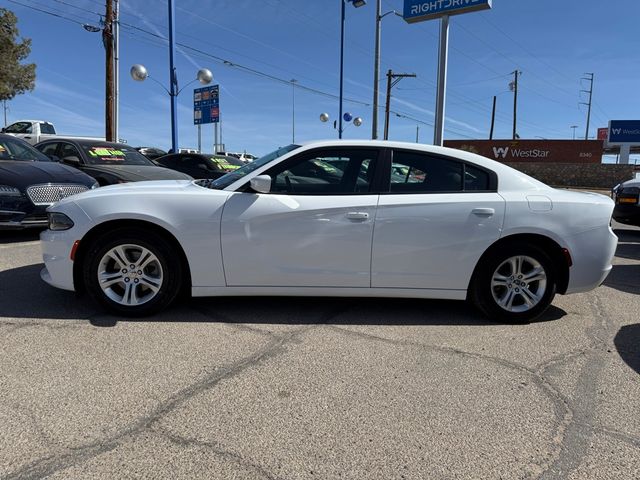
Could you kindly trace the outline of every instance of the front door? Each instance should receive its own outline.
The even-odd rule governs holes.
[[[370,287],[371,246],[378,196],[372,189],[378,154],[377,149],[350,148],[338,149],[332,148],[302,153],[274,167],[265,173],[272,177],[271,193],[263,194],[246,191],[233,193],[225,204],[222,221],[222,250],[227,286],[332,287]]]

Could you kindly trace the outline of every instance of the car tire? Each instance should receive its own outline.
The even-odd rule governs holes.
[[[531,244],[512,244],[493,250],[483,257],[475,273],[470,286],[469,299],[490,320],[505,323],[527,323],[541,315],[553,301],[557,286],[557,277],[552,260],[545,251]]]
[[[83,278],[87,292],[92,299],[106,307],[112,313],[125,316],[136,317],[151,315],[168,307],[180,292],[183,281],[183,269],[180,260],[172,251],[172,246],[163,236],[156,233],[137,229],[117,229],[97,238],[89,248],[83,268]]]

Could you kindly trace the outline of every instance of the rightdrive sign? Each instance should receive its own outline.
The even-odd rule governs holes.
[[[437,18],[446,15],[455,15],[479,10],[490,9],[492,5],[492,0],[405,0],[403,17],[408,23],[412,23]]]
[[[634,144],[640,144],[640,120],[613,120],[609,122],[609,144],[621,144],[625,143]]]

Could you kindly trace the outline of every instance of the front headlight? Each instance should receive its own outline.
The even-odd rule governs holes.
[[[74,225],[73,221],[69,217],[62,213],[56,212],[48,212],[48,222],[49,224],[48,228],[53,231],[60,231],[67,230],[73,227]]]
[[[101,186],[100,185],[97,181],[91,186],[91,189],[95,189]]]
[[[18,196],[22,196],[22,193],[18,188],[6,185],[0,185],[0,196],[11,197]]]

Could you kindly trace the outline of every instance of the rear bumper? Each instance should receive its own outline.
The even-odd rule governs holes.
[[[586,292],[598,287],[602,284],[612,269],[612,262],[617,246],[618,238],[608,225],[570,237],[569,248],[573,261],[573,265],[570,269],[570,277],[566,294]]]

